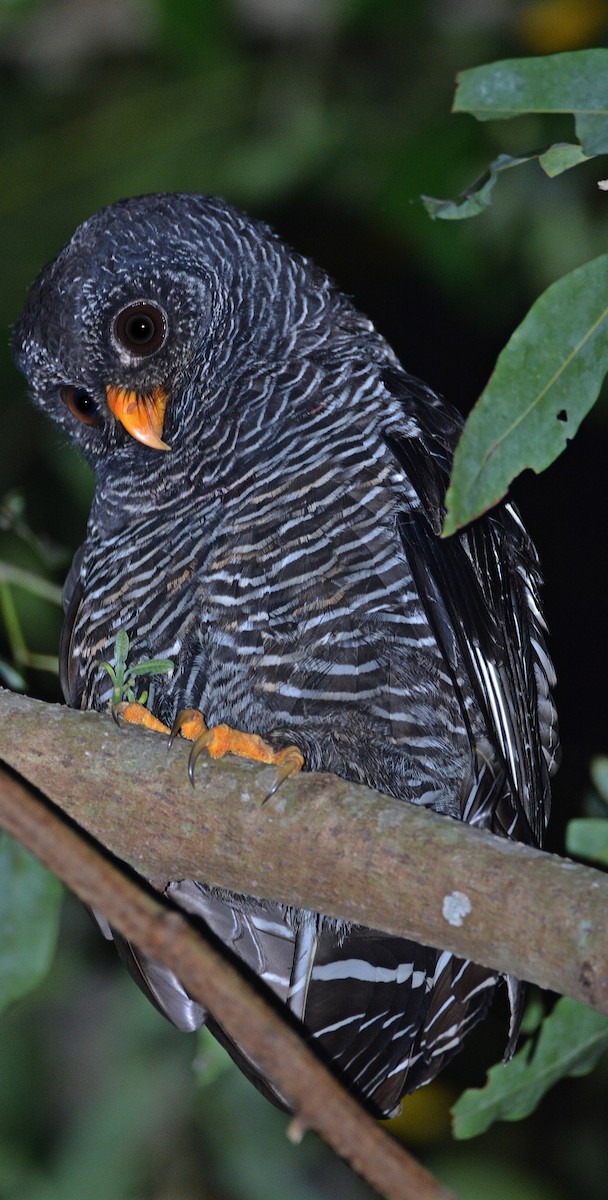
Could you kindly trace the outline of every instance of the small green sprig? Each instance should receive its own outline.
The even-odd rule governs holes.
[[[146,660],[132,665],[127,665],[130,643],[127,631],[121,628],[116,635],[114,647],[114,659],[112,664],[104,660],[102,664],[112,680],[113,690],[110,706],[112,707],[122,701],[137,702],[145,706],[148,698],[148,691],[144,690],[140,695],[136,694],[134,684],[137,676],[165,674],[173,669],[174,664],[171,660],[163,659]]]

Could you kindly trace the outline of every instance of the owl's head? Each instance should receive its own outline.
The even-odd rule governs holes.
[[[231,392],[230,381],[268,379],[274,364],[287,358],[302,333],[301,345],[327,336],[334,292],[327,278],[306,260],[286,249],[270,230],[217,199],[187,194],[145,196],[116,203],[87,220],[35,283],[14,334],[16,363],[28,380],[35,402],[64,427],[95,465],[110,454],[136,461],[179,449],[204,435],[205,421],[216,421]]]

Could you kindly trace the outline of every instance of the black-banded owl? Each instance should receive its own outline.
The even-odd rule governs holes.
[[[119,628],[127,630],[136,659],[170,658],[174,670],[151,680],[150,709],[169,728],[183,708],[199,710],[210,728],[221,724],[262,738],[271,756],[295,755],[308,771],[327,771],[504,836],[539,845],[548,815],[549,783],[557,755],[552,666],[547,654],[536,555],[513,506],[505,503],[451,539],[441,540],[442,504],[461,419],[427,387],[409,375],[372,323],[312,263],[286,247],[268,228],[216,199],[191,195],[151,195],[114,204],[86,221],[34,286],[15,333],[16,358],[37,403],[67,431],[93,465],[97,484],[87,533],[66,582],[66,618],[61,652],[62,684],[68,705],[102,710],[112,697],[105,667]],[[432,1079],[486,1011],[497,982],[495,973],[432,948],[312,913],[208,888],[200,881],[174,881],[172,898],[199,917],[302,1023],[302,1033],[351,1090],[377,1115],[393,1112],[403,1094]],[[171,973],[116,937],[122,955],[155,1004],[181,1029],[194,1029],[208,1017]],[[272,1100],[284,1100],[239,1047],[227,1041],[231,1055]],[[508,979],[514,1037],[519,1012],[519,984]],[[209,1015],[210,1028],[225,1042],[221,1024]]]

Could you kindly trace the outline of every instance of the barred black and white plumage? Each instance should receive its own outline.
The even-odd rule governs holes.
[[[121,202],[90,218],[38,279],[16,329],[16,357],[37,401],[78,443],[94,467],[98,481],[86,538],[67,581],[61,681],[69,705],[101,709],[110,701],[111,685],[104,667],[119,627],[127,629],[136,658],[170,658],[174,672],[150,681],[150,705],[169,726],[182,706],[199,708],[209,724],[224,723],[262,736],[275,748],[298,745],[308,770],[325,770],[527,843],[540,844],[549,811],[549,782],[557,756],[552,667],[547,654],[536,555],[513,507],[505,503],[452,539],[440,540],[442,503],[461,419],[404,369],[384,339],[315,266],[283,245],[269,229],[214,198],[163,194]],[[353,1091],[380,1115],[394,1111],[402,1095],[434,1077],[488,1007],[497,980],[493,972],[430,948],[272,903],[210,890],[201,882],[177,881],[168,889],[176,901],[199,917],[288,1006],[313,1044]],[[120,952],[152,1000],[179,1028],[194,1029],[207,1018],[174,977],[116,936]],[[160,387],[168,398],[162,434],[171,451],[159,452],[130,436],[108,405],[108,387],[147,397]],[[117,313],[146,313],[152,305],[152,348],[131,348],[118,332]],[[282,1100],[236,1045],[229,1051],[267,1095]],[[509,980],[515,1035],[520,988]],[[220,1026],[209,1016],[212,1031],[226,1042]]]

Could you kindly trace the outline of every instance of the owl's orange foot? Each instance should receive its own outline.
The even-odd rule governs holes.
[[[113,705],[111,710],[114,720],[119,724],[119,718],[126,721],[130,724],[141,726],[161,733],[170,734],[170,728],[154,716],[150,710],[138,702],[128,702],[124,701]]]
[[[304,758],[296,746],[288,746],[282,750],[276,751],[258,735],[233,729],[224,723],[208,728],[200,712],[193,709],[183,709],[177,715],[170,733],[170,745],[178,733],[194,743],[189,757],[188,772],[191,783],[194,785],[194,770],[197,759],[204,750],[213,758],[220,758],[228,752],[263,763],[276,764],[278,768],[276,780],[265,799],[273,795],[284,780],[300,771],[304,763]]]

